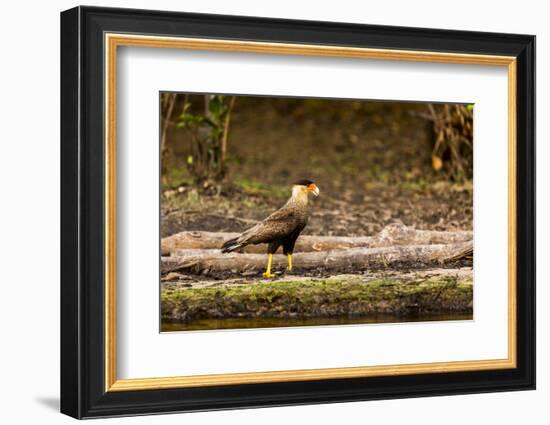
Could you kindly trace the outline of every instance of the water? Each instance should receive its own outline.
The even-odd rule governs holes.
[[[384,314],[372,315],[361,317],[324,317],[299,319],[285,318],[243,318],[211,319],[195,320],[190,323],[170,322],[162,322],[161,327],[161,332],[233,329],[268,328],[281,327],[312,326],[342,325],[388,323],[398,323],[432,321],[446,321],[469,320],[473,319],[472,313],[456,313],[454,314],[422,314],[405,316],[401,316],[390,314]]]

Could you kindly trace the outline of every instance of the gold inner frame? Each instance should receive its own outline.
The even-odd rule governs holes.
[[[517,363],[516,354],[516,191],[516,58],[512,56],[502,56],[382,49],[275,43],[134,35],[107,33],[105,37],[105,189],[105,382],[105,391],[120,391],[277,382],[416,374],[490,370],[515,368]],[[117,49],[122,46],[240,52],[385,60],[502,66],[507,67],[508,81],[508,357],[504,359],[463,361],[317,369],[166,377],[159,378],[117,379],[116,366],[117,359],[116,344],[116,233],[116,147]]]

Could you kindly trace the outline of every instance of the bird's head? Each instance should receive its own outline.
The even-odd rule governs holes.
[[[298,191],[306,194],[311,193],[316,196],[318,196],[320,192],[319,193],[319,188],[311,180],[305,179],[301,179],[293,184],[293,193],[298,192]]]

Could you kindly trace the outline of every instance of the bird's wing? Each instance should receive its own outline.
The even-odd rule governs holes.
[[[283,207],[273,213],[257,225],[246,231],[238,238],[239,243],[254,244],[265,243],[282,238],[292,233],[299,224],[299,218],[293,209]]]

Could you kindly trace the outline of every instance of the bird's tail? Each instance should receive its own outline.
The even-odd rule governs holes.
[[[246,244],[240,243],[238,242],[238,238],[234,238],[227,241],[222,245],[221,250],[222,253],[228,253],[236,250]]]

